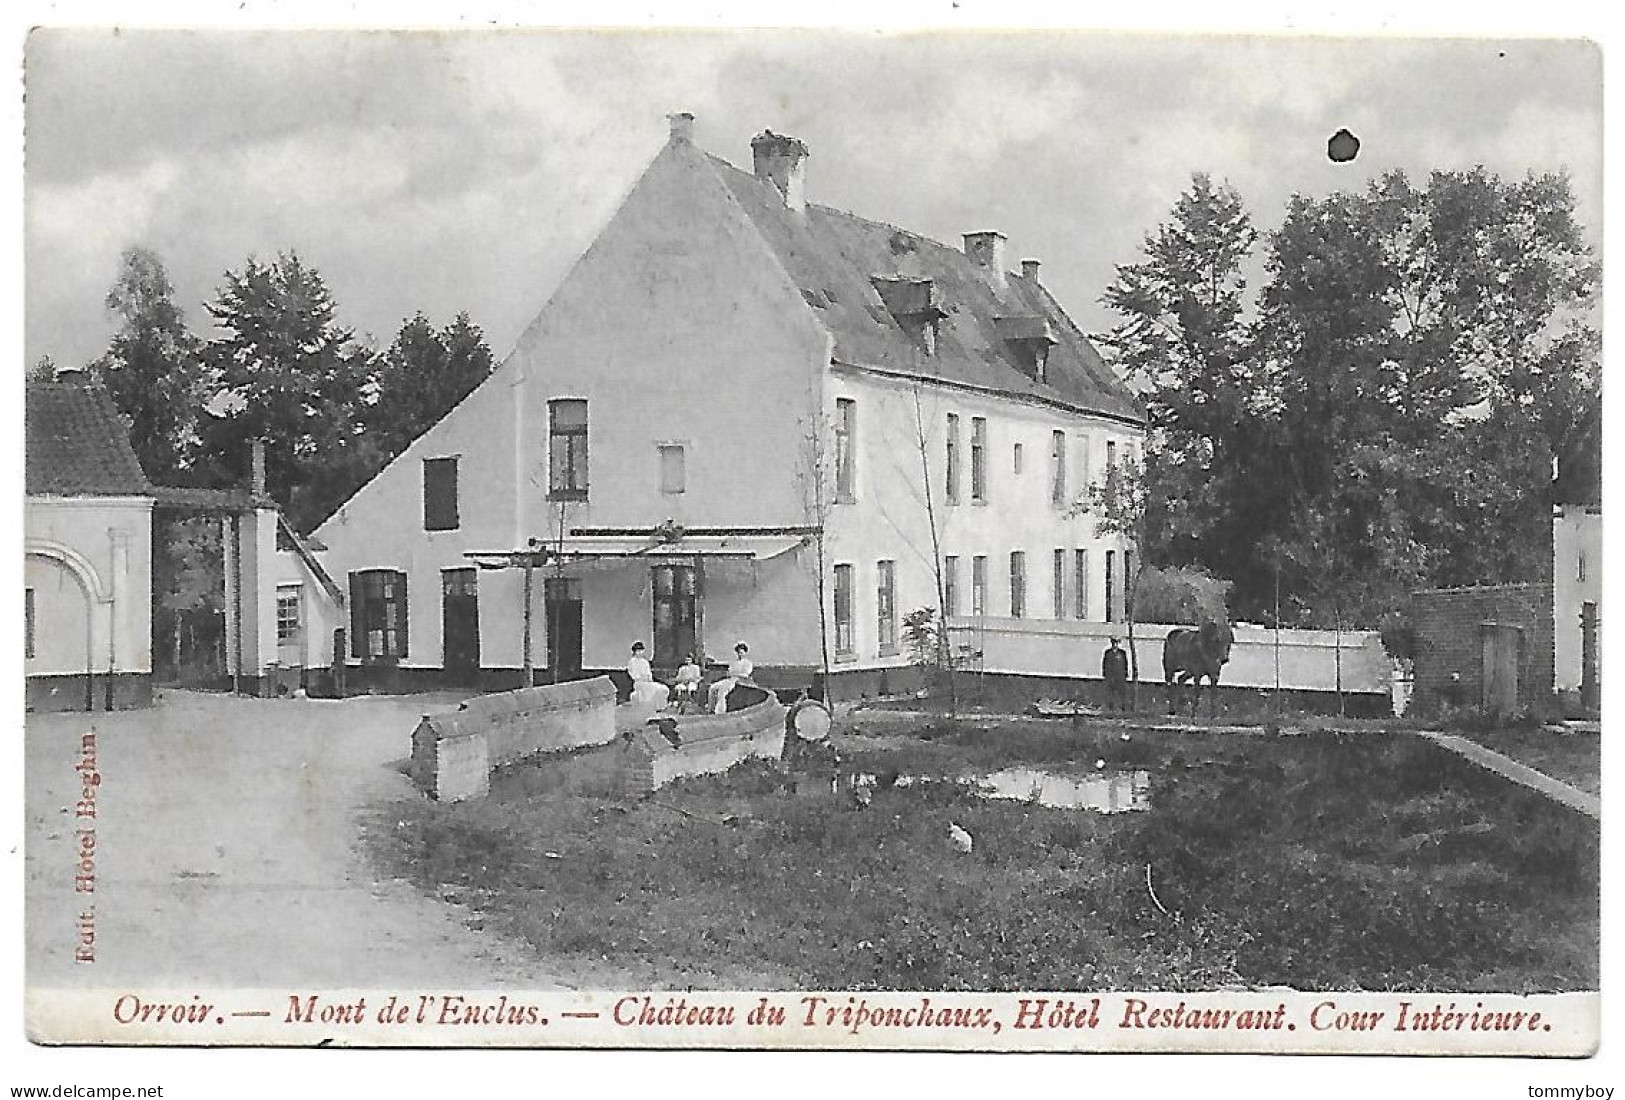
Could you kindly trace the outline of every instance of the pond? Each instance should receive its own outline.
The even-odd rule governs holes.
[[[1087,810],[1104,813],[1145,810],[1149,808],[1150,774],[1147,770],[1104,771],[1081,777],[1070,776],[1029,768],[1010,768],[981,777],[975,781],[987,797],[1033,802],[1050,808]]]
[[[1051,808],[1110,813],[1146,810],[1150,808],[1150,772],[1144,769],[1103,771],[1083,776],[1072,776],[1031,768],[1011,768],[962,781],[984,798],[1030,802]],[[905,787],[926,783],[954,781],[904,775],[894,779],[894,786]],[[859,774],[852,778],[857,785],[874,786],[875,775]]]

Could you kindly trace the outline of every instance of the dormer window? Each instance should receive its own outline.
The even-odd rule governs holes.
[[[935,355],[939,321],[947,315],[939,306],[934,282],[929,279],[876,276],[871,281],[891,317],[927,355]]]
[[[1047,374],[1047,359],[1050,349],[1057,341],[1052,326],[1047,318],[1037,315],[997,316],[995,322],[996,332],[1010,350],[1023,373],[1036,382],[1045,382]]]

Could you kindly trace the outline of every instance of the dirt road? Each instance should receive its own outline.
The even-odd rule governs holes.
[[[26,738],[26,927],[28,980],[33,987],[317,988],[454,985],[461,988],[560,988],[522,948],[468,927],[469,913],[420,894],[402,881],[376,882],[359,855],[362,830],[381,805],[411,789],[398,765],[409,753],[410,734],[420,714],[454,708],[451,696],[370,697],[347,700],[258,700],[168,691],[157,708],[136,712],[29,716]],[[75,818],[87,732],[94,732],[94,769],[100,776],[94,821]],[[94,893],[75,892],[83,825],[94,825]],[[94,962],[75,962],[81,912],[92,911]]]

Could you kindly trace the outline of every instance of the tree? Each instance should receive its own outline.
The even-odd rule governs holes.
[[[57,371],[56,364],[49,355],[43,355],[27,370],[26,379],[30,382],[49,382],[55,379]]]
[[[157,483],[172,483],[190,469],[198,444],[198,414],[207,386],[201,343],[187,328],[163,263],[154,250],[134,246],[123,251],[118,275],[104,302],[122,321],[106,353],[91,366],[118,408],[128,418],[131,443],[148,477]]]
[[[266,265],[251,258],[241,272],[227,272],[216,302],[207,308],[224,333],[208,346],[208,355],[219,382],[215,404],[225,411],[208,423],[208,448],[222,468],[242,477],[246,439],[265,439],[268,489],[300,530],[310,530],[380,466],[380,448],[363,433],[376,383],[376,357],[337,322],[335,304],[321,276],[291,252]]]
[[[1150,416],[1144,544],[1163,565],[1199,565],[1235,582],[1234,605],[1243,617],[1272,618],[1279,587],[1281,619],[1304,625],[1374,625],[1422,586],[1530,579],[1549,569],[1547,494],[1552,459],[1600,400],[1597,335],[1590,325],[1598,276],[1565,177],[1541,174],[1510,183],[1481,169],[1433,173],[1424,189],[1391,172],[1357,193],[1292,197],[1280,226],[1265,241],[1263,286],[1250,300],[1240,273],[1256,238],[1237,197],[1197,176],[1168,223],[1146,238],[1144,262],[1123,267],[1104,300],[1124,318],[1101,342],[1146,395]]]
[[[834,432],[821,408],[809,418],[798,421],[802,434],[802,442],[796,474],[804,515],[812,531],[814,589],[818,607],[823,701],[832,708],[834,703],[831,675],[832,670],[829,637],[829,584],[827,562],[827,527],[835,501],[834,458],[829,442]]]
[[[379,363],[377,399],[369,415],[368,429],[387,458],[400,453],[415,438],[437,422],[490,374],[494,364],[492,354],[479,327],[473,324],[466,313],[459,313],[452,323],[437,331],[421,311],[404,323]]]

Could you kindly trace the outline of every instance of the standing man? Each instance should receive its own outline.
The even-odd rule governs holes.
[[[1120,646],[1118,638],[1112,636],[1109,647],[1103,653],[1101,671],[1106,684],[1108,709],[1121,712],[1127,710],[1128,655]]]

